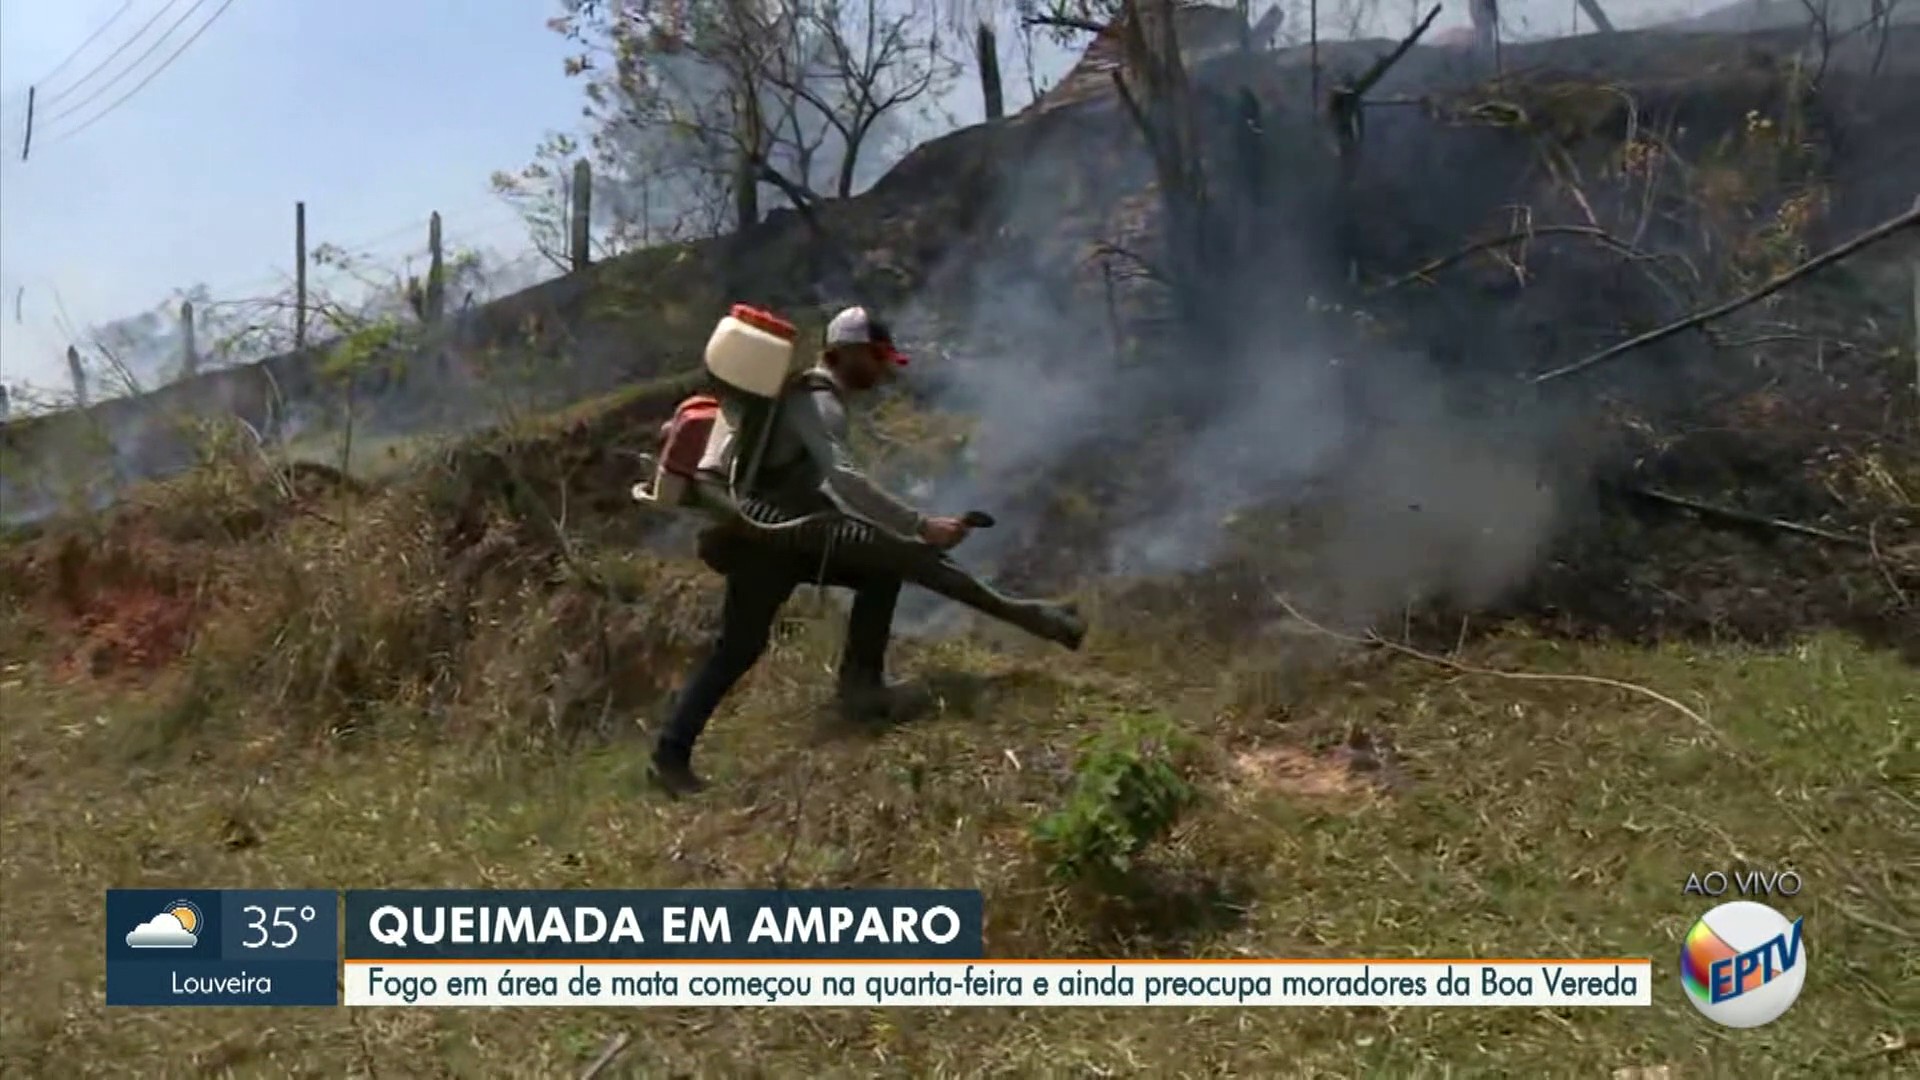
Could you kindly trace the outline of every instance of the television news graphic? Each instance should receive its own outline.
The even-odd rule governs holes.
[[[587,978],[575,972],[591,969],[603,987],[693,961],[738,973],[781,962],[978,960],[983,954],[983,897],[977,890],[358,890],[345,893],[344,978],[347,1004],[423,1003],[422,988],[434,1004],[531,1004],[559,996],[564,985]]]
[[[1685,937],[1680,954],[1680,977],[1689,999],[1704,1016],[1726,1027],[1743,1028],[1760,1027],[1778,1018],[1797,1000],[1804,986],[1809,962],[1802,935],[1803,919],[1790,920],[1770,906],[1745,900],[1720,904],[1696,920]]]
[[[335,1006],[339,1004],[339,896],[326,890],[186,890],[108,889],[105,898],[107,1005],[112,1006],[249,1005],[276,1006]]]
[[[1456,1007],[1644,1007],[1651,1004],[1651,964],[1645,960],[1349,960],[986,960],[962,961],[832,960],[580,961],[348,963],[346,1005],[533,1007],[548,1006],[689,1007],[782,1006],[927,1007],[1325,1007],[1329,1006]]]
[[[1686,894],[1719,898],[1731,890],[1740,898],[1769,897],[1775,895],[1786,897],[1798,896],[1805,885],[1800,874],[1793,870],[1771,871],[1756,869],[1735,869],[1731,873],[1713,870],[1704,873],[1691,872],[1682,890]]]
[[[345,899],[344,1002],[350,1006],[948,1006],[1273,1006],[1398,1005],[1645,1006],[1651,1003],[1649,960],[985,960],[982,896],[976,891],[902,890],[434,891],[349,891]]]

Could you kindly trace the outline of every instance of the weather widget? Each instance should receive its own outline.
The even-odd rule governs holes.
[[[324,890],[179,890],[113,889],[106,892],[107,1005],[116,1006],[224,1005],[333,1006],[338,1004],[339,911],[337,893]]]

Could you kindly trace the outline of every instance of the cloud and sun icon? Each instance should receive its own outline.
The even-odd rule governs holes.
[[[135,948],[189,948],[195,946],[204,920],[199,908],[189,900],[175,900],[166,905],[161,912],[128,932],[125,939],[127,946]]]

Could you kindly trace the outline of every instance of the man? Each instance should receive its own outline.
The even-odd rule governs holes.
[[[839,694],[843,707],[858,713],[886,709],[892,694],[884,679],[884,664],[901,577],[823,564],[720,528],[701,537],[702,559],[726,576],[721,632],[681,690],[652,755],[653,775],[671,792],[684,795],[705,787],[691,767],[691,752],[715,709],[766,650],[778,611],[800,583],[813,581],[854,590],[855,596],[839,670]],[[848,420],[844,398],[885,385],[908,360],[895,349],[889,329],[862,307],[843,309],[828,325],[820,363],[785,392],[751,490],[740,493],[766,502],[795,517],[835,508],[902,538],[915,539],[944,551],[960,544],[972,530],[962,519],[925,515],[875,484],[854,465],[847,447]]]

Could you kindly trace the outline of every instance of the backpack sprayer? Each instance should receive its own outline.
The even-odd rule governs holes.
[[[717,397],[700,393],[682,401],[662,430],[662,451],[654,462],[653,482],[636,485],[630,494],[641,505],[696,512],[760,534],[775,534],[796,545],[819,543],[822,563],[836,550],[1046,639],[1077,650],[1086,628],[1072,607],[1009,597],[986,585],[949,558],[926,545],[892,539],[875,526],[832,508],[791,519],[750,494],[772,435],[783,396],[794,379],[804,377],[793,324],[770,312],[736,303],[715,328],[704,353],[705,368],[734,398],[737,423]],[[758,423],[749,453],[736,453],[734,445],[751,417]],[[976,509],[961,519],[972,529],[995,525],[994,517]]]
[[[827,519],[826,511],[779,524],[764,524],[739,511],[739,487],[751,488],[775,426],[781,395],[800,370],[796,327],[775,314],[737,303],[715,328],[704,352],[704,367],[723,387],[747,399],[739,407],[742,421],[757,405],[762,415],[754,445],[748,454],[733,453],[738,431],[719,398],[701,393],[683,400],[662,429],[662,448],[651,484],[635,485],[631,494],[640,503],[668,509],[685,509],[725,518],[759,528],[791,529]],[[724,505],[716,505],[714,485],[724,464]]]
[[[749,399],[741,405],[742,420],[757,407],[761,411],[753,446],[748,454],[731,453],[738,434],[722,403],[712,395],[698,394],[683,400],[662,430],[663,443],[651,485],[636,485],[630,494],[641,504],[723,515],[759,531],[786,531],[842,517],[837,510],[823,510],[794,519],[772,522],[742,511],[741,488],[751,491],[778,419],[778,412],[785,389],[800,375],[804,357],[795,347],[797,328],[774,313],[737,303],[716,327],[704,352],[705,369],[726,387]],[[971,528],[991,528],[996,522],[992,516],[976,509],[961,518]],[[716,506],[714,485],[724,467],[725,506]]]

